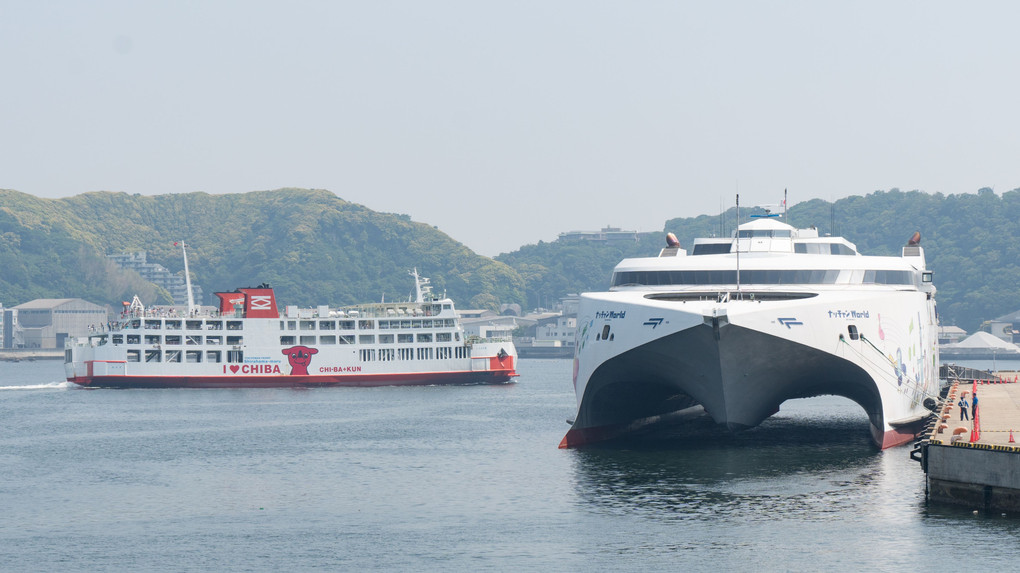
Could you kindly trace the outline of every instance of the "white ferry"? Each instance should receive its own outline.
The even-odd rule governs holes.
[[[428,280],[414,271],[415,301],[368,304],[338,308],[325,306],[309,309],[289,306],[280,314],[273,289],[267,285],[217,293],[219,309],[203,314],[190,302],[186,316],[143,307],[136,297],[120,321],[101,328],[93,335],[68,341],[65,350],[66,379],[82,386],[116,388],[380,386],[385,385],[492,384],[511,382],[516,375],[517,354],[511,339],[479,339],[465,336],[451,299],[433,297]]]
[[[841,395],[858,403],[869,416],[872,440],[882,449],[909,441],[928,412],[922,405],[923,398],[938,394],[937,317],[931,271],[927,270],[918,232],[902,250],[902,256],[864,256],[844,238],[820,236],[814,228],[798,229],[768,216],[740,225],[732,238],[696,239],[690,256],[670,234],[659,257],[622,260],[614,270],[609,291],[581,295],[573,374],[578,411],[559,447],[570,447],[617,437],[706,414],[732,432],[753,427],[777,412],[785,400],[823,395]]]

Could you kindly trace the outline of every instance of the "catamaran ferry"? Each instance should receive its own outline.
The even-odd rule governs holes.
[[[909,441],[928,412],[922,405],[924,398],[938,395],[937,317],[931,271],[927,270],[918,232],[902,250],[901,256],[864,256],[845,238],[820,236],[815,228],[798,229],[768,216],[740,225],[732,237],[696,239],[690,256],[671,234],[659,257],[622,260],[614,270],[609,292],[584,293],[580,300],[573,375],[578,411],[560,447],[572,447],[706,415],[732,432],[753,427],[777,412],[785,400],[823,395],[842,395],[860,404],[868,415],[873,442],[882,449]]]
[[[273,289],[267,285],[217,293],[219,308],[204,314],[190,302],[186,316],[143,307],[136,297],[120,320],[94,334],[68,341],[65,350],[66,379],[82,386],[116,388],[380,386],[385,385],[494,384],[510,382],[516,375],[517,353],[510,337],[485,339],[466,337],[451,299],[433,297],[428,279],[414,272],[416,299],[406,302],[366,304],[339,308],[324,306],[308,309],[289,306],[280,314]]]

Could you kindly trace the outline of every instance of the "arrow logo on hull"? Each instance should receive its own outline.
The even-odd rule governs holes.
[[[777,318],[778,322],[783,325],[784,325],[789,329],[796,325],[803,325],[803,322],[799,321],[795,318]]]
[[[664,321],[664,318],[659,317],[655,318],[651,318],[644,322],[643,325],[650,326],[654,329]]]

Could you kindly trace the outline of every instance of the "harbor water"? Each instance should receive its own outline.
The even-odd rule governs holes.
[[[85,390],[62,382],[62,365],[56,360],[0,364],[0,571],[522,570],[565,571],[733,570],[746,571],[854,569],[892,571],[953,567],[965,570],[1013,570],[1020,555],[1020,517],[925,504],[923,472],[904,447],[878,452],[870,444],[866,417],[858,405],[837,397],[791,401],[760,427],[732,436],[703,426],[685,434],[580,450],[556,449],[575,410],[570,360],[521,360],[517,384],[501,386],[382,388],[178,390]]]

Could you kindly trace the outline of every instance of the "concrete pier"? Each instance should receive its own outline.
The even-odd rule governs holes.
[[[956,504],[979,509],[1001,511],[1020,511],[1020,441],[1020,383],[1015,382],[1017,373],[999,373],[996,378],[975,383],[958,381],[953,383],[930,431],[920,443],[921,463],[926,473],[928,498],[933,501]],[[978,395],[977,416],[968,407],[968,420],[961,420],[959,402],[966,392],[966,402],[971,403],[975,387]]]

